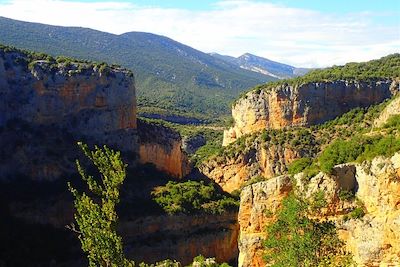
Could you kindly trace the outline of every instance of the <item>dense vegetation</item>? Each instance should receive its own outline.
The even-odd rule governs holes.
[[[397,115],[390,118],[386,124],[381,129],[377,129],[369,135],[364,134],[366,128],[361,131],[356,131],[349,135],[345,134],[335,139],[324,148],[318,157],[313,160],[306,158],[302,158],[295,161],[288,167],[289,173],[293,174],[304,171],[308,177],[315,175],[320,170],[326,173],[331,173],[334,166],[342,163],[353,162],[361,162],[366,160],[370,160],[377,156],[390,156],[400,150],[400,116]]]
[[[352,262],[351,255],[347,255],[343,250],[343,242],[338,238],[334,224],[330,222],[320,222],[307,218],[310,211],[308,203],[292,194],[283,200],[282,207],[277,213],[275,222],[267,226],[266,231],[268,233],[267,238],[264,242],[264,246],[266,250],[264,258],[268,266],[281,267],[314,266],[333,266],[337,267],[342,266],[351,266]]]
[[[168,214],[176,214],[181,213],[185,214],[192,213],[198,213],[221,214],[226,211],[233,210],[237,210],[239,205],[239,201],[231,197],[225,195],[218,191],[216,187],[211,183],[207,185],[202,182],[193,181],[181,182],[174,182],[170,181],[165,186],[161,186],[155,189],[153,193],[154,199]]]
[[[62,27],[23,22],[0,17],[0,42],[5,44],[42,52],[55,56],[64,56],[91,60],[113,64],[119,64],[134,71],[136,80],[139,110],[143,107],[154,107],[160,110],[168,110],[174,113],[184,114],[188,112],[201,115],[205,114],[209,117],[230,113],[229,104],[240,92],[258,84],[274,79],[269,76],[245,70],[235,65],[201,52],[165,37],[147,33],[135,32],[117,35],[84,28],[70,27]]]

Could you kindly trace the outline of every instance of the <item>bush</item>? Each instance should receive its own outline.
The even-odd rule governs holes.
[[[348,201],[353,200],[355,196],[353,191],[345,190],[340,190],[338,196],[340,200],[344,201]]]
[[[304,157],[306,158],[301,158],[294,161],[288,166],[288,173],[292,175],[296,174],[301,172],[312,164],[313,160],[310,158]]]
[[[233,210],[238,210],[239,202],[233,198],[219,193],[213,184],[205,185],[204,182],[191,181],[183,182],[176,182],[170,181],[164,186],[157,187],[152,193],[154,199],[169,215],[181,213],[186,214],[202,212],[213,214],[220,214],[226,211]]]

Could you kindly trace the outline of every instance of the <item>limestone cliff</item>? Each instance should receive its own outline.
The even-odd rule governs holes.
[[[264,212],[267,210],[274,212],[279,208],[282,200],[292,188],[291,184],[288,176],[280,176],[264,182],[260,182],[246,187],[242,190],[240,207],[239,211],[238,220],[240,227],[239,242],[239,253],[238,266],[253,267],[261,267],[266,266],[262,259],[263,253],[263,249],[262,240],[266,237],[264,227],[273,221]]]
[[[270,146],[259,146],[259,149],[251,149],[234,157],[217,157],[208,161],[200,166],[199,169],[204,175],[213,180],[222,187],[223,191],[231,192],[241,187],[253,177],[260,176],[267,178],[285,173],[289,164],[294,160],[304,155],[304,152],[296,150],[292,148],[279,145],[274,145]]]
[[[306,126],[319,124],[334,118],[356,107],[364,107],[381,102],[399,91],[399,81],[388,79],[380,79],[382,80],[364,81],[348,81],[340,80],[329,82],[318,82],[295,85],[284,84],[265,90],[257,90],[249,92],[237,101],[232,108],[232,116],[234,120],[234,126],[224,132],[224,138],[223,145],[226,146],[245,134],[256,132],[267,128],[278,129],[290,126]]]
[[[224,148],[223,152],[213,157],[202,163],[199,167],[200,172],[220,185],[226,191],[231,192],[242,187],[247,182],[255,177],[267,179],[279,175],[285,174],[290,163],[296,159],[303,157],[314,157],[319,150],[319,145],[314,133],[306,129],[297,128],[288,130],[269,130],[259,134],[250,135],[242,137],[239,141],[231,144]]]
[[[352,253],[357,266],[396,266],[400,260],[400,206],[400,152],[390,158],[378,157],[371,161],[360,164],[345,164],[336,166],[332,175],[320,173],[306,182],[302,178],[302,174],[295,176],[296,186],[298,193],[308,198],[318,191],[323,191],[327,204],[319,213],[319,219],[324,220],[328,219],[335,222],[338,230],[339,237],[345,242],[347,250]],[[283,198],[291,189],[291,183],[289,178],[285,176],[280,176],[264,182],[257,183],[244,188],[241,195],[241,204],[238,217],[240,226],[239,245],[239,266],[264,266],[261,259],[262,251],[261,241],[265,236],[264,227],[274,219],[266,215],[265,211],[274,213],[280,205]],[[363,203],[366,215],[359,219],[355,218],[347,220],[343,216],[358,205],[356,201]],[[340,199],[339,194],[340,190],[349,190],[354,192],[356,200]]]
[[[0,248],[0,262],[7,264],[6,256],[26,264],[9,264],[12,266],[25,266],[28,261],[33,266],[63,265],[59,261],[81,261],[82,254],[79,250],[79,241],[63,227],[73,220],[73,199],[67,188],[67,181],[80,185],[79,176],[76,171],[75,160],[82,159],[82,154],[75,142],[82,141],[91,145],[107,145],[112,148],[122,151],[124,161],[133,167],[137,161],[136,99],[133,73],[122,68],[68,59],[58,60],[46,55],[30,53],[7,47],[0,46],[0,211],[3,223],[1,227],[8,230],[2,232],[0,239],[4,240],[13,250],[2,254],[4,247]],[[68,266],[83,266],[74,263]],[[41,247],[40,251],[34,248]]]
[[[190,172],[191,168],[187,155],[182,147],[182,139],[179,133],[165,126],[149,123],[142,120],[138,120],[139,148],[139,157],[141,164],[150,163],[155,164],[156,168],[169,174],[175,177],[181,178],[185,176]]]
[[[77,140],[82,140],[92,144],[105,144],[128,153],[136,154],[137,145],[136,124],[136,102],[134,80],[132,73],[126,69],[106,67],[101,68],[93,64],[82,62],[71,62],[57,63],[54,59],[48,60],[36,60],[29,54],[16,50],[2,49],[0,53],[0,118],[2,157],[0,164],[0,180],[6,180],[11,179],[20,173],[34,180],[54,180],[65,174],[65,170],[71,166],[63,163],[69,157],[74,156],[69,151],[78,149],[74,144]]]
[[[120,225],[120,230],[124,239],[124,244],[127,249],[127,255],[132,258],[137,262],[144,261],[148,263],[158,261],[166,258],[177,259],[184,265],[190,264],[195,256],[202,255],[208,257],[215,257],[218,262],[233,262],[237,260],[238,250],[237,243],[237,239],[239,231],[239,226],[237,222],[237,212],[218,215],[199,215],[151,216],[129,221],[123,221]]]

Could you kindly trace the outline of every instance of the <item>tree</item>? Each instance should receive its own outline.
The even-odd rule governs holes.
[[[307,217],[308,206],[307,203],[292,194],[283,200],[282,207],[278,213],[276,221],[270,225],[268,225],[266,230],[268,235],[264,243],[266,250],[264,258],[268,266],[280,267],[317,266],[351,266],[352,262],[351,257],[342,250],[343,244],[338,238],[334,224],[329,222],[320,222],[312,220]]]
[[[83,152],[92,162],[96,167],[101,175],[101,179],[96,179],[92,176],[88,175],[77,159],[76,163],[78,171],[83,180],[87,183],[90,193],[79,192],[68,183],[68,187],[74,197],[74,204],[76,211],[74,217],[78,226],[78,230],[73,223],[69,228],[78,233],[83,250],[87,255],[90,267],[102,266],[103,267],[129,267],[134,266],[134,262],[127,260],[123,252],[122,239],[116,232],[116,226],[118,218],[115,208],[119,202],[120,188],[126,176],[126,166],[121,159],[120,152],[116,152],[104,146],[102,149],[96,146],[94,151],[90,151],[87,145],[82,143],[78,143]]]

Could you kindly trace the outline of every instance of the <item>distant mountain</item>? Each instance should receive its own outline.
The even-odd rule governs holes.
[[[50,54],[54,56],[60,55],[121,65],[132,70],[135,74],[139,108],[143,111],[150,112],[165,112],[172,111],[173,113],[219,115],[229,113],[229,103],[242,92],[255,85],[277,79],[272,76],[247,70],[237,65],[202,52],[163,36],[140,32],[133,32],[117,35],[86,28],[76,27],[64,27],[19,21],[0,17],[0,43]]]
[[[302,68],[298,68],[285,64],[277,62],[248,53],[244,54],[237,58],[229,56],[217,54],[218,53],[211,53],[210,55],[240,67],[240,68],[248,70],[270,76],[280,79],[290,78],[303,75],[313,69]]]

